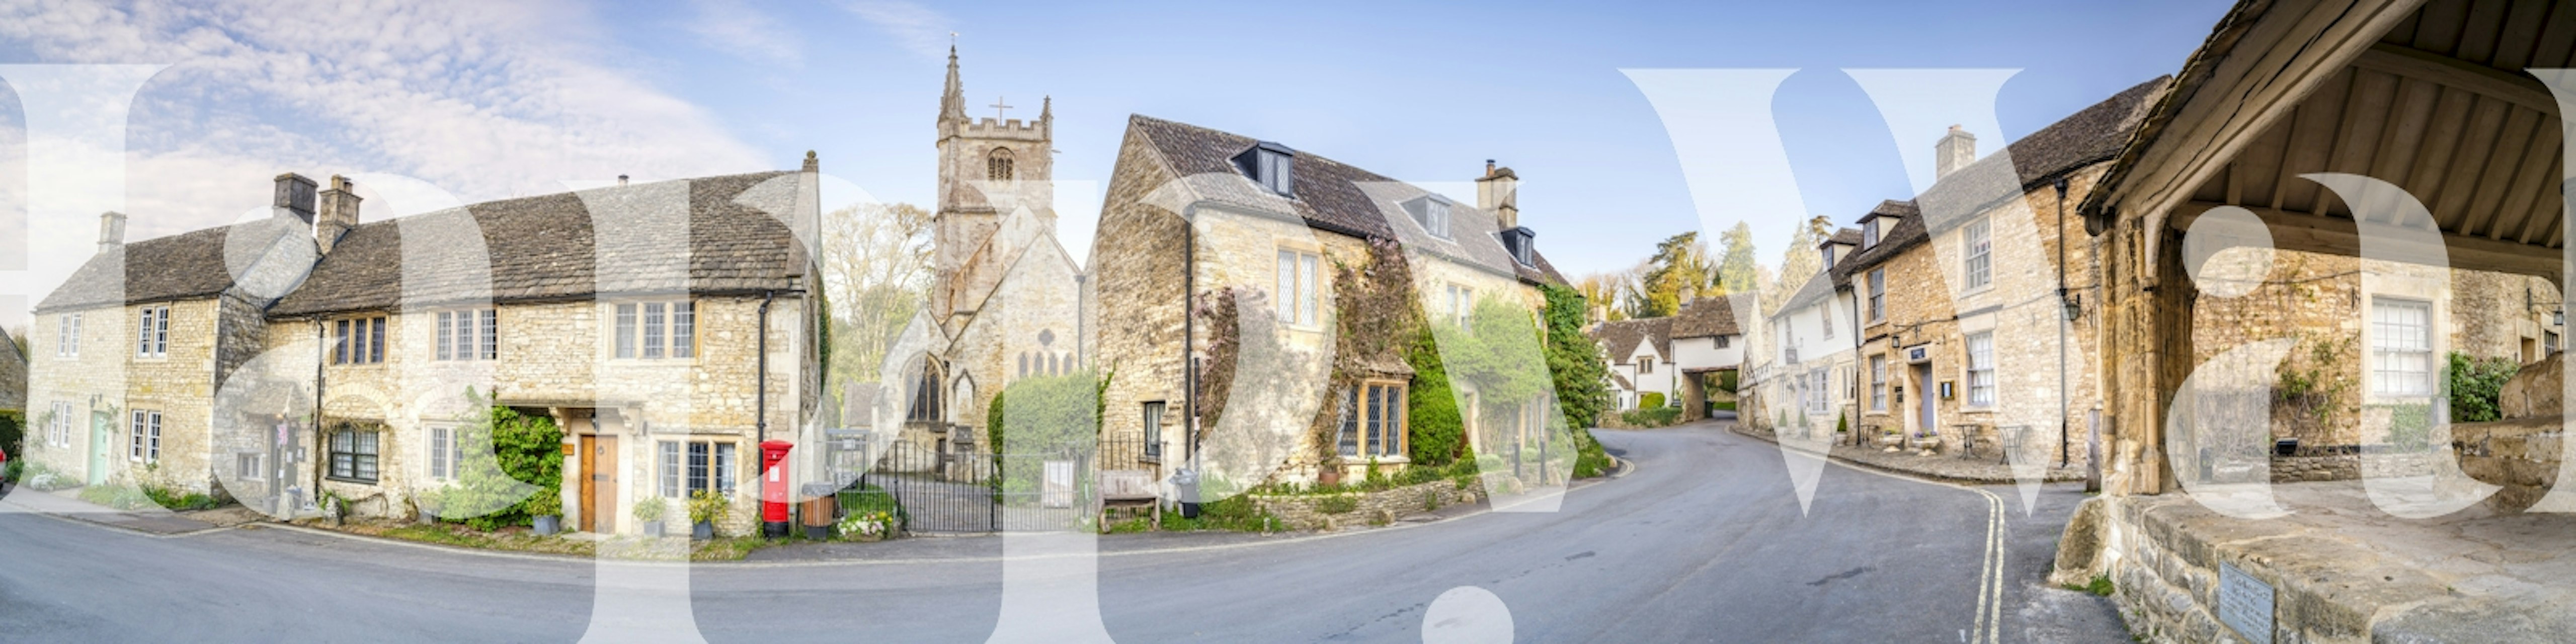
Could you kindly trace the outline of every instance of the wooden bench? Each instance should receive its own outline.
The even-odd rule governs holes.
[[[1100,473],[1099,493],[1101,502],[1098,527],[1105,532],[1108,528],[1108,511],[1112,506],[1129,507],[1142,505],[1149,508],[1150,522],[1154,529],[1160,530],[1160,497],[1150,470],[1105,470]]]

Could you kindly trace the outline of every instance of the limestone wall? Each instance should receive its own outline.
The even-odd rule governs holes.
[[[1248,497],[1264,512],[1278,518],[1284,528],[1297,530],[1331,530],[1339,527],[1361,525],[1383,525],[1402,517],[1442,507],[1483,502],[1486,497],[1484,485],[1471,481],[1438,480],[1375,492],[1349,492],[1319,495],[1252,495]]]
[[[223,307],[216,298],[79,310],[36,315],[30,341],[28,458],[83,480],[113,480],[202,493],[214,491],[209,459],[209,411],[219,359],[218,340]],[[137,356],[136,333],[143,309],[167,306],[170,311],[168,346],[164,356]],[[150,463],[131,455],[132,413],[139,410],[162,413],[162,437],[159,461]],[[60,318],[79,314],[81,331],[77,356],[60,356]],[[45,423],[53,419],[56,402],[69,403],[74,414],[63,442],[50,443]],[[93,432],[93,421],[103,418],[103,431]],[[102,452],[93,460],[93,444]],[[104,468],[92,473],[93,463]]]

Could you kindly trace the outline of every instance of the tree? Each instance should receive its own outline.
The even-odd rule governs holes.
[[[1558,403],[1569,427],[1584,428],[1597,426],[1600,415],[1611,407],[1612,399],[1606,385],[1607,379],[1606,361],[1600,346],[1582,333],[1587,305],[1582,294],[1564,287],[1548,285],[1541,287],[1546,300],[1542,316],[1547,336],[1546,357]]]
[[[1696,231],[1674,235],[1659,243],[1655,252],[1648,260],[1639,281],[1642,300],[1637,307],[1638,317],[1659,317],[1673,315],[1684,302],[1699,295],[1715,281],[1715,266],[1709,261],[1707,249],[1700,242]]]
[[[1716,264],[1712,293],[1719,295],[1744,292],[1754,292],[1760,288],[1759,273],[1759,263],[1749,224],[1740,221],[1720,235],[1720,244],[1723,248],[1720,258]]]
[[[1623,293],[1628,289],[1634,278],[1633,271],[1616,271],[1587,275],[1575,281],[1573,288],[1580,293],[1587,306],[1594,307],[1600,314],[1596,320],[1627,320],[1629,312],[1622,300]]]
[[[1790,246],[1784,255],[1777,283],[1771,291],[1764,294],[1764,310],[1776,310],[1809,279],[1825,268],[1817,251],[1818,246],[1832,235],[1833,225],[1829,218],[1820,215],[1810,219],[1794,233]]]
[[[822,223],[823,298],[831,305],[827,373],[834,381],[872,381],[893,339],[923,305],[931,277],[931,214],[918,206],[897,203],[854,206],[829,212]],[[838,387],[825,388],[837,397]]]

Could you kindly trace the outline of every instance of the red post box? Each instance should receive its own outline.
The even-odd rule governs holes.
[[[772,440],[761,443],[761,498],[764,535],[771,537],[783,537],[789,534],[789,481],[785,459],[794,445],[788,441]]]

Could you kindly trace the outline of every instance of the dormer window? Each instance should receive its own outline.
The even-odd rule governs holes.
[[[1285,146],[1276,143],[1262,142],[1233,158],[1239,170],[1269,191],[1282,196],[1293,197],[1294,173],[1294,152]]]
[[[1863,222],[1863,231],[1862,250],[1874,247],[1879,242],[1879,218],[1871,217]]]
[[[1446,200],[1436,196],[1425,196],[1406,202],[1405,207],[1414,220],[1425,230],[1434,236],[1444,239],[1451,239],[1450,224],[1451,204]]]
[[[1506,250],[1519,265],[1535,268],[1534,243],[1534,232],[1525,227],[1517,227],[1500,232],[1501,240]]]

